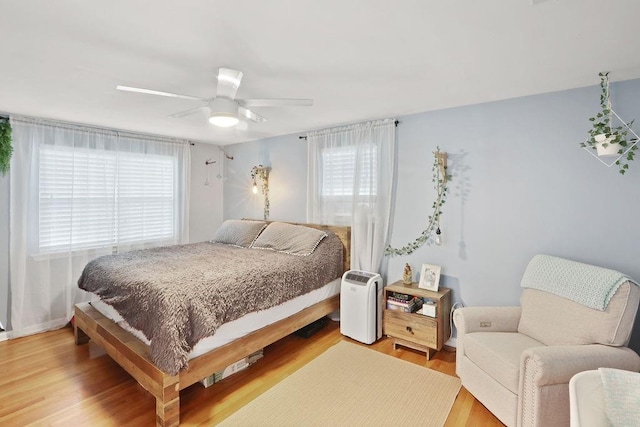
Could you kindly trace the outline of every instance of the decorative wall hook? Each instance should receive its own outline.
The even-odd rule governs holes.
[[[209,168],[207,168],[206,172],[206,178],[204,184],[205,186],[209,186],[210,184],[210,172]],[[217,161],[216,161],[211,158],[205,160],[205,165],[208,166],[217,163]]]

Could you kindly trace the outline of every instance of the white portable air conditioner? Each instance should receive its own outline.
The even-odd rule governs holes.
[[[340,331],[344,335],[366,344],[372,344],[382,336],[382,302],[383,280],[379,274],[355,270],[349,270],[342,276],[340,303]]]

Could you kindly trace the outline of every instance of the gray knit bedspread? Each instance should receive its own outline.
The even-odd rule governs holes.
[[[80,288],[98,295],[104,302],[113,306],[131,326],[142,331],[150,342],[151,357],[156,366],[173,376],[188,365],[188,354],[199,340],[214,334],[220,325],[237,319],[250,312],[267,309],[314,290],[339,277],[342,271],[342,245],[338,237],[330,233],[310,256],[295,256],[266,250],[242,248],[216,243],[207,242],[134,251],[100,257],[87,264],[78,282]]]

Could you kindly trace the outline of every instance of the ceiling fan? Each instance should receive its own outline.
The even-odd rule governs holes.
[[[218,82],[216,96],[209,98],[205,98],[120,85],[116,86],[118,90],[206,102],[207,104],[170,115],[174,117],[179,118],[204,112],[209,118],[209,122],[220,127],[230,127],[236,125],[240,118],[245,118],[257,123],[264,122],[268,120],[248,108],[251,107],[309,106],[313,105],[313,99],[236,99],[235,96],[243,76],[243,72],[227,68],[219,68],[217,78]]]

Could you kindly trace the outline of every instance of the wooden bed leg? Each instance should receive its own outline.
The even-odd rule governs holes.
[[[86,344],[90,341],[90,337],[81,329],[75,323],[74,328],[75,344],[78,345]]]
[[[179,393],[179,376],[165,376],[163,395],[156,397],[156,425],[159,427],[173,427],[179,425],[180,406]]]

